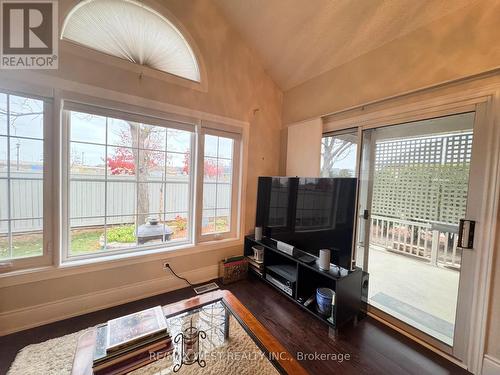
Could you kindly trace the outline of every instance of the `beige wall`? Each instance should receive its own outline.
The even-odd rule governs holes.
[[[323,128],[323,124],[321,118],[311,120],[291,125],[287,128],[287,149],[289,152],[286,159],[286,176],[319,177],[320,170],[321,143]]]
[[[283,123],[288,124],[341,110],[410,91],[486,71],[500,66],[500,47],[497,30],[500,17],[500,0],[480,0],[443,18],[329,71],[285,92],[283,108]]]
[[[246,233],[254,227],[257,175],[277,175],[279,168],[282,93],[264,71],[259,62],[213,4],[206,0],[171,0],[154,2],[155,7],[173,16],[189,33],[189,37],[194,41],[203,61],[207,79],[206,91],[193,89],[144,75],[140,80],[139,75],[113,65],[103,64],[92,60],[91,55],[73,54],[63,41],[60,48],[59,70],[43,74],[179,106],[249,122],[248,167],[246,194],[242,199]],[[80,306],[74,296],[98,294],[112,288],[125,288],[131,285],[143,286],[152,280],[163,280],[165,272],[161,270],[162,260],[148,262],[96,271],[90,271],[47,280],[0,288],[0,323],[8,324],[9,312],[37,306],[46,306],[68,298],[75,301],[73,310],[60,312],[67,315],[99,308],[103,301],[86,301],[90,305]],[[241,246],[225,247],[221,245],[219,249],[188,256],[167,255],[171,264],[178,272],[190,275],[197,281],[214,275],[212,270],[223,257],[242,251]],[[60,0],[60,20],[76,1]],[[164,291],[180,285],[171,279],[166,278]],[[130,291],[130,298],[139,297],[145,291],[139,287]],[[163,291],[158,282],[153,290],[149,290],[148,294]],[[106,295],[106,304],[113,304],[112,297]],[[44,320],[33,316],[32,322]],[[13,325],[1,329],[16,329]],[[53,316],[51,320],[57,320],[59,316]]]

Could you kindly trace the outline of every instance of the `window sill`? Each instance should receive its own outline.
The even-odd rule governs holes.
[[[225,248],[242,245],[244,240],[232,238],[195,244],[181,245],[180,246],[136,252],[117,254],[112,254],[95,258],[72,260],[68,260],[58,266],[54,265],[50,266],[26,269],[3,273],[0,273],[0,288],[35,282],[77,274],[121,267],[133,264],[137,264],[164,259],[166,260],[174,257],[195,254]]]

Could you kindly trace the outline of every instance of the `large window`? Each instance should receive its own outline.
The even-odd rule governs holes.
[[[64,250],[63,259],[75,259],[192,244],[198,241],[237,237],[237,225],[240,137],[235,133],[207,130],[195,122],[186,123],[125,113],[69,103],[63,115],[67,148],[65,161],[66,169],[66,200],[64,224]]]
[[[110,251],[186,242],[191,239],[191,216],[190,212],[191,178],[190,170],[193,138],[192,132],[175,128],[175,122],[172,127],[151,125],[146,122],[140,122],[73,111],[68,111],[66,115],[70,136],[69,161],[69,256],[106,253]]]
[[[52,114],[53,100],[0,92],[0,272],[127,253],[140,253],[192,246],[203,241],[238,238],[239,229],[239,204],[241,136],[239,128],[156,111],[148,112],[138,107],[134,113],[122,112],[122,105],[115,103],[112,109],[63,100],[60,124]]]
[[[204,139],[203,180],[203,202],[201,231],[202,235],[227,233],[231,231],[231,218],[233,171],[234,139],[207,134]]]
[[[202,190],[201,226],[199,234],[199,240],[231,237],[235,236],[237,223],[236,218],[238,183],[237,167],[239,163],[239,137],[218,131],[205,131],[201,140],[203,155],[200,155],[200,161],[203,166],[202,174],[200,173],[200,183]]]
[[[41,258],[44,254],[44,145],[45,103],[41,100],[20,96],[0,93],[0,262],[11,262],[13,266],[27,261]]]

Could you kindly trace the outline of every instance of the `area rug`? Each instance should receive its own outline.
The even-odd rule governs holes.
[[[231,334],[229,339],[223,346],[219,347],[214,355],[206,355],[206,368],[201,368],[196,364],[189,366],[184,366],[175,374],[186,375],[217,375],[221,374],[236,375],[278,375],[279,373],[267,358],[262,355],[261,351],[236,320],[231,316],[230,323]],[[46,341],[42,343],[30,345],[22,349],[17,355],[7,375],[69,375],[71,372],[77,340],[87,330],[83,330],[78,332]],[[172,358],[166,358],[129,373],[135,375],[160,375],[173,374],[173,365]]]

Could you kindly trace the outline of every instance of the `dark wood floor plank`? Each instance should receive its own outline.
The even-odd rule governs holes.
[[[324,375],[329,374],[374,374],[457,375],[469,373],[370,317],[360,321],[357,327],[347,326],[342,329],[337,340],[332,340],[328,334],[328,326],[301,309],[279,292],[260,281],[250,279],[226,286],[282,344],[287,350],[295,356],[300,352],[309,353],[324,353],[349,354],[351,358],[340,363],[336,361],[301,361],[302,366],[312,374]],[[176,291],[137,301],[9,335],[0,338],[0,374],[6,373],[17,352],[25,346],[74,332],[120,316],[152,306],[169,304],[195,295],[191,288],[185,288]]]

